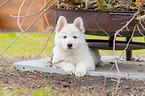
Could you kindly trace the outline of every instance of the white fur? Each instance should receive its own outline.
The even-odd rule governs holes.
[[[95,70],[95,64],[101,63],[100,58],[100,56],[98,50],[93,49],[94,52],[90,51],[87,44],[85,40],[85,33],[84,35],[85,30],[83,24],[82,18],[80,17],[76,18],[73,23],[69,24],[65,18],[66,17],[60,16],[57,22],[57,24],[55,30],[55,46],[53,50],[53,63],[59,62],[56,65],[61,68],[64,69],[67,74],[74,74],[79,77],[86,75],[86,72],[89,70]],[[64,61],[60,62],[59,61],[63,60]],[[68,46],[70,45],[71,47]]]

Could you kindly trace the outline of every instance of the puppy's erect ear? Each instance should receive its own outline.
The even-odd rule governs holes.
[[[85,31],[83,24],[83,21],[81,17],[77,17],[74,21],[73,23],[80,31],[84,33]]]
[[[57,33],[63,28],[66,23],[67,25],[67,21],[65,17],[64,16],[60,16],[57,22],[56,29],[55,27],[55,32],[57,32]]]

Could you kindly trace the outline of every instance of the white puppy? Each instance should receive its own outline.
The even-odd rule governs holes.
[[[100,56],[98,50],[95,51],[95,53],[90,51],[87,44],[85,40],[85,33],[84,35],[85,30],[83,24],[82,18],[80,17],[76,18],[73,23],[69,24],[69,22],[68,24],[66,18],[62,16],[60,16],[57,22],[57,24],[55,30],[55,46],[53,50],[53,58],[52,62],[55,63],[56,63],[57,67],[64,69],[67,74],[74,74],[79,77],[86,75],[86,72],[89,70],[95,70],[95,64],[101,63],[100,58]]]

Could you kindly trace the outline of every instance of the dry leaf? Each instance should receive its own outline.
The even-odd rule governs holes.
[[[139,7],[141,5],[141,1],[140,0],[136,0],[135,5]]]

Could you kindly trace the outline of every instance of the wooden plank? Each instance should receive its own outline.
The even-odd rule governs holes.
[[[113,47],[109,46],[109,41],[107,40],[101,40],[89,39],[87,40],[86,40],[88,44],[89,47],[92,48],[104,49],[107,50],[105,49],[109,50],[113,50]],[[131,42],[129,45],[128,49],[126,50],[134,50],[145,49],[145,43],[135,42]],[[125,41],[116,41],[116,50],[123,50],[126,46],[127,42]]]

